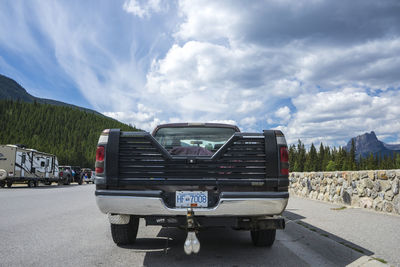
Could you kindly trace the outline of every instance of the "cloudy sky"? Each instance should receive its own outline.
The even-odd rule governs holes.
[[[29,1],[8,0],[0,3],[0,73],[13,78],[35,96],[54,99],[94,109],[126,123],[148,130],[161,123],[184,121],[219,121],[237,124],[243,131],[259,131],[272,128],[283,130],[290,143],[296,143],[299,138],[307,144],[322,142],[331,145],[344,145],[351,137],[374,130],[379,138],[389,143],[400,143],[400,0],[375,0],[331,1],[316,0],[226,1],[165,1],[161,0],[81,1]]]

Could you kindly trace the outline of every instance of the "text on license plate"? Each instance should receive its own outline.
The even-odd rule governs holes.
[[[176,207],[208,207],[208,192],[206,191],[176,191]]]

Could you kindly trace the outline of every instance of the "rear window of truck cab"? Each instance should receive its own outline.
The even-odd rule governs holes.
[[[165,148],[169,150],[179,147],[199,147],[207,150],[213,153],[219,149],[236,131],[232,128],[212,127],[164,127],[166,128],[161,128],[154,134],[154,138]]]

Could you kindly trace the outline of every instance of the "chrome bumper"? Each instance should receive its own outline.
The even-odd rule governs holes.
[[[211,208],[193,208],[193,210],[197,216],[252,216],[275,215],[280,215],[286,207],[288,202],[288,197],[275,197],[280,195],[276,194],[267,198],[225,198],[221,197],[217,205]],[[187,211],[187,208],[170,208],[165,205],[162,198],[156,197],[129,196],[107,195],[96,195],[96,201],[100,211],[106,214],[122,214],[142,216],[153,215],[186,215]]]

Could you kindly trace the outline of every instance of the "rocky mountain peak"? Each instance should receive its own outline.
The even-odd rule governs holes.
[[[358,136],[361,138],[366,138],[368,141],[368,139],[373,140],[378,140],[374,131],[369,132],[371,133],[366,133],[362,135]]]
[[[387,155],[391,155],[391,151],[396,150],[396,145],[392,145],[393,147],[392,149],[386,144],[379,140],[378,139],[374,131],[369,132],[371,133],[366,133],[350,139],[346,146],[346,150],[350,152],[352,139],[354,139],[355,143],[356,151],[357,158],[360,155],[364,157],[368,156],[371,153],[375,154]]]

